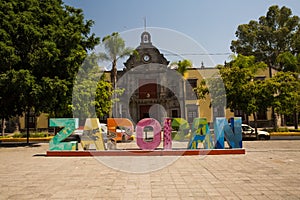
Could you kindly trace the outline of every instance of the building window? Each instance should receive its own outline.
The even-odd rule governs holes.
[[[196,118],[198,117],[198,113],[197,106],[191,106],[187,108],[187,111],[188,123],[192,123],[195,117]]]
[[[25,118],[25,128],[35,128],[36,126],[35,121],[36,123],[36,118],[33,112],[30,112],[29,117],[26,113]],[[28,116],[28,120],[27,122],[27,118]]]
[[[259,111],[257,114],[257,120],[267,120],[267,112],[265,111]]]
[[[248,118],[247,117],[246,114],[241,110],[234,110],[234,116],[237,117],[241,117],[243,122],[244,121]]]
[[[237,117],[243,117],[244,115],[243,111],[241,110],[234,110],[234,116]]]
[[[188,79],[188,83],[187,84],[189,85],[186,85],[186,98],[189,99],[197,99],[197,95],[196,91],[193,90],[196,88],[197,88],[197,79]]]

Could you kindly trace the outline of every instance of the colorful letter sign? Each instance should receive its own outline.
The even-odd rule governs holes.
[[[53,127],[65,127],[57,133],[50,141],[49,144],[49,149],[52,150],[76,150],[77,145],[77,141],[65,142],[61,142],[70,136],[77,127],[78,129],[78,119],[72,118],[51,118],[49,121],[50,125],[48,126]]]
[[[184,119],[182,118],[173,118],[171,123],[172,129],[177,131],[177,132],[174,137],[173,140],[179,141],[183,141],[185,138],[185,137],[188,133],[190,129],[189,123]]]
[[[158,121],[152,118],[146,118],[141,120],[140,120],[136,126],[136,140],[137,144],[141,149],[146,150],[153,150],[159,146],[161,141],[161,127]],[[145,127],[146,127],[149,126],[153,128],[153,140],[151,141],[145,141],[145,139],[143,136],[143,132]]]
[[[88,150],[105,150],[105,146],[101,129],[100,125],[99,120],[98,118],[87,118],[85,124],[83,132],[83,134],[81,137],[81,143],[83,147],[83,149]]]
[[[230,147],[233,148],[242,148],[242,138],[241,117],[233,117],[235,118],[230,118],[230,127],[229,124],[225,124],[224,128],[225,136],[226,140],[227,140]]]
[[[224,149],[224,136],[230,148],[242,148],[242,136],[241,119],[240,117],[230,118],[230,126],[228,123],[226,119],[224,118],[216,118],[216,121],[214,125],[215,143],[216,143],[215,147],[217,148]]]
[[[214,125],[214,142],[212,139],[212,135],[206,118],[194,118],[191,130],[189,128],[189,124],[185,119],[177,118],[166,118],[164,122],[163,133],[163,148],[166,150],[172,150],[172,131],[179,133],[175,135],[174,140],[185,141],[186,136],[190,135],[190,137],[187,148],[190,149],[200,149],[199,144],[203,144],[203,149],[225,149],[224,141],[225,137],[230,148],[242,148],[242,138],[241,117],[230,118],[230,123],[227,122],[226,118],[216,118]],[[150,118],[146,118],[139,121],[136,126],[136,143],[139,148],[143,150],[154,150],[161,144],[162,131],[160,123],[156,119]],[[59,119],[50,119],[50,127],[64,127],[49,143],[50,150],[77,150],[77,141],[65,142],[64,141],[78,126],[78,119],[61,118]],[[85,150],[106,150],[105,145],[101,131],[99,120],[96,118],[86,119],[84,130],[81,136],[81,144]],[[124,127],[129,130],[130,134],[134,132],[132,123],[129,119],[121,118],[108,118],[108,131],[116,133],[116,137],[112,138],[116,141],[123,141],[126,136],[130,137],[126,131],[125,133],[121,132],[119,137],[117,130],[117,127]],[[150,141],[144,137],[145,128],[150,127],[153,129],[153,139]]]
[[[172,132],[171,123],[171,118],[166,118],[164,122],[164,131],[163,135],[164,133],[163,142],[164,140],[163,146],[165,150],[169,150],[172,149],[172,141],[171,130]]]
[[[195,118],[193,122],[192,129],[192,136],[190,140],[188,145],[188,149],[197,149],[199,143],[203,143],[205,149],[212,149],[213,147],[213,145],[209,128],[206,118]]]

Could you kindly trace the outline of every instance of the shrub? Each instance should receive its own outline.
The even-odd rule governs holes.
[[[277,132],[289,132],[289,129],[286,127],[281,127],[283,128],[279,128],[278,127]]]
[[[48,135],[48,133],[46,132],[39,132],[35,133],[30,133],[30,137],[33,138],[47,137]]]
[[[46,132],[31,132],[29,137],[32,138],[48,137],[49,134]],[[15,133],[11,136],[14,138],[25,138],[27,137],[27,133],[25,132],[19,132]]]
[[[286,127],[282,127],[280,128],[276,129],[278,130],[272,129],[266,129],[268,128],[261,129],[264,131],[266,131],[270,133],[273,132],[300,132],[300,129],[290,129]]]
[[[14,138],[22,138],[26,137],[26,133],[16,132],[18,133],[15,133],[11,136]]]
[[[300,132],[300,129],[291,129],[288,131],[293,132]]]

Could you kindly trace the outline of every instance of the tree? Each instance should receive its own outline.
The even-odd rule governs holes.
[[[288,69],[284,67],[277,62],[281,55],[287,52],[295,56],[299,55],[300,49],[300,20],[298,16],[292,15],[292,11],[288,8],[284,6],[280,8],[276,5],[269,7],[266,16],[261,16],[258,21],[252,20],[247,24],[243,24],[238,26],[236,33],[237,40],[233,40],[230,47],[233,52],[247,56],[254,55],[257,61],[263,61],[268,65],[269,69],[269,76],[272,77],[272,68],[280,71]],[[274,108],[272,108],[273,121],[275,130],[277,127],[277,115],[274,111]]]
[[[79,118],[81,126],[83,125],[86,118],[94,118],[103,116],[109,113],[113,101],[112,96],[113,92],[112,88],[112,84],[106,81],[104,72],[103,67],[98,66],[98,57],[92,52],[85,60],[83,64],[80,68],[76,79],[74,85],[72,98],[72,105],[71,107],[75,118]]]
[[[272,76],[271,69],[282,70],[281,66],[278,66],[276,62],[277,57],[282,53],[289,52],[294,55],[299,53],[300,49],[299,41],[300,35],[299,29],[300,25],[299,16],[292,16],[292,11],[288,8],[284,6],[280,8],[276,5],[270,7],[266,15],[267,16],[261,16],[258,21],[252,20],[247,24],[239,25],[235,34],[238,39],[231,42],[231,50],[235,53],[241,54],[247,56],[254,55],[257,61],[262,61],[266,63],[269,67],[270,78]]]
[[[188,70],[188,68],[191,68],[193,66],[191,61],[186,59],[184,59],[184,60],[173,63],[170,65],[174,64],[178,66],[177,69],[178,72],[185,78],[186,78],[185,76]]]
[[[296,56],[289,52],[284,52],[277,57],[276,62],[280,65],[282,70],[285,72],[290,72],[294,73],[293,76],[296,77],[296,81],[295,86],[300,80],[300,54],[299,54]],[[291,99],[297,102],[296,103],[294,107],[294,123],[295,129],[298,129],[298,123],[299,107],[300,103],[298,102],[296,96],[295,99]],[[294,88],[296,90],[292,93],[297,96],[297,92],[299,93],[300,88],[292,85],[290,88]]]
[[[277,58],[276,59],[276,64],[277,62],[283,72],[293,72],[300,73],[300,54],[299,54],[296,56],[294,55],[290,52],[286,52],[279,54]]]
[[[205,81],[205,86],[203,82],[197,89],[197,91],[202,97],[209,93],[212,97],[212,101],[211,104],[215,107],[220,104],[223,104],[225,94],[226,96],[227,103],[226,107],[234,111],[236,110],[241,111],[246,115],[246,119],[248,123],[248,116],[253,114],[256,123],[256,115],[258,111],[267,109],[269,105],[266,100],[266,98],[263,98],[261,85],[261,81],[255,81],[255,75],[257,71],[266,67],[266,65],[262,62],[256,62],[254,56],[248,56],[238,55],[237,57],[233,57],[232,61],[224,66],[220,65],[218,67],[221,78],[215,77]],[[226,94],[223,93],[222,86],[224,85]]]
[[[254,112],[258,111],[257,105],[255,103],[254,89],[256,88],[255,86],[258,82],[254,81],[255,75],[258,70],[267,67],[263,62],[255,62],[255,56],[247,56],[239,55],[226,66],[220,68],[220,73],[224,83],[226,91],[227,101],[227,106],[233,110],[240,110],[244,111],[246,115],[250,115]]]
[[[43,1],[35,0],[29,0],[25,1],[17,0],[4,0],[0,2],[0,55],[2,59],[0,61],[0,73],[5,77],[12,69],[17,73],[22,73],[22,70],[27,70],[27,72],[33,80],[32,88],[40,88],[38,95],[39,99],[35,101],[32,92],[25,94],[21,104],[17,104],[16,101],[6,101],[2,107],[12,108],[15,107],[20,112],[32,109],[36,112],[45,111],[50,111],[49,108],[53,109],[57,108],[54,112],[55,114],[62,113],[60,116],[64,115],[71,100],[72,89],[74,80],[79,67],[87,55],[87,51],[93,49],[95,45],[99,43],[99,39],[93,34],[90,35],[90,30],[93,24],[91,20],[84,21],[84,16],[82,10],[65,5],[62,0],[47,0]],[[21,98],[23,93],[16,91],[13,95],[11,91],[1,90],[0,95],[1,99],[10,98],[15,98],[11,95]],[[3,119],[15,114],[10,108],[6,113],[1,113]],[[12,85],[7,87],[14,87]],[[23,85],[18,86],[23,87]]]
[[[114,99],[117,99],[117,89],[118,91],[117,84],[117,61],[120,59],[130,55],[131,54],[136,52],[131,48],[125,46],[125,41],[120,37],[119,33],[115,32],[110,35],[105,36],[102,40],[106,53],[103,52],[99,53],[99,58],[102,60],[110,61],[112,63],[111,76],[111,81],[113,88],[114,92],[115,91],[114,95]],[[117,117],[117,104],[115,108],[115,113],[112,114]]]
[[[133,54],[133,49],[129,48],[130,47],[125,47],[125,41],[120,37],[119,33],[115,32],[110,35],[105,36],[102,40],[103,43],[106,51],[106,53],[103,53],[103,52],[99,54],[100,59],[104,60],[109,61],[112,63],[111,76],[111,81],[114,89],[118,88],[116,84],[117,80],[117,61],[120,59],[130,55],[132,52]]]
[[[114,92],[112,88],[112,84],[106,81],[105,79],[105,75],[104,73],[101,77],[100,81],[98,82],[96,90],[95,105],[96,113],[97,117],[102,117],[109,114],[110,111],[113,103],[114,103],[115,99],[112,99],[113,92]],[[120,95],[122,93],[121,89],[120,91]]]
[[[299,105],[300,105],[300,90],[299,74],[294,72],[277,72],[270,80],[269,78],[266,82],[267,87],[268,85],[268,90],[272,92],[272,106],[274,107],[275,111],[281,115],[289,115],[287,116],[297,113],[299,113],[300,109]],[[296,119],[294,124],[296,129],[298,128],[298,120]]]
[[[34,76],[27,70],[22,69],[17,71],[13,70],[9,70],[5,73],[0,74],[0,88],[1,94],[9,94],[6,96],[0,96],[1,101],[0,102],[1,107],[0,112],[2,123],[7,119],[18,115],[22,115],[24,111],[28,111],[31,107],[33,102],[38,101],[37,95],[40,91],[41,88],[37,85]],[[4,134],[4,129],[6,125],[2,124],[2,134]],[[32,102],[31,105],[27,102]]]

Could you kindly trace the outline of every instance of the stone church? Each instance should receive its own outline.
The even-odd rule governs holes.
[[[184,117],[185,110],[183,104],[184,106],[183,89],[179,89],[183,87],[182,76],[174,70],[168,68],[169,62],[159,50],[152,44],[150,33],[145,31],[141,35],[141,41],[139,46],[135,49],[136,53],[132,54],[124,64],[125,66],[124,71],[118,71],[118,88],[125,88],[124,93],[119,97],[120,101],[115,104],[113,110],[113,114],[117,117],[123,117],[131,119],[133,122],[137,122],[141,119],[151,117],[156,119],[162,123],[163,117]]]

